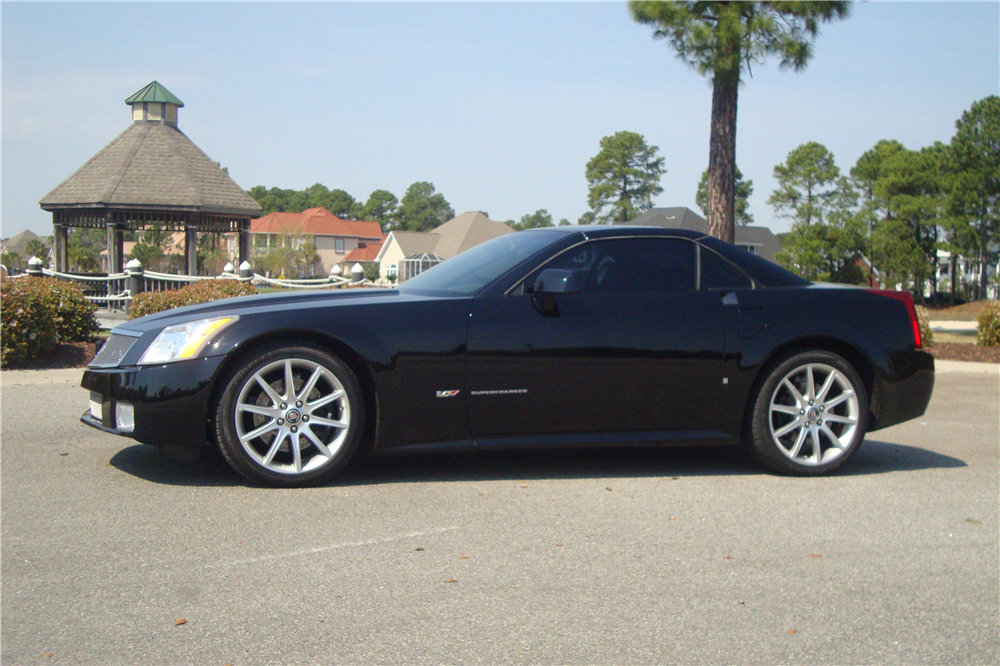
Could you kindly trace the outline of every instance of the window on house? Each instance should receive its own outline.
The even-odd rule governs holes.
[[[345,247],[345,242],[343,238],[337,238],[335,242],[335,249],[336,253],[340,254],[344,253]]]
[[[755,255],[759,255],[759,246],[755,245],[743,244],[737,244],[737,248],[738,247],[747,251]]]

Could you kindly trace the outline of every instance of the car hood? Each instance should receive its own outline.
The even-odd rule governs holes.
[[[315,307],[357,306],[394,301],[422,300],[427,297],[402,294],[396,289],[341,289],[317,292],[278,293],[223,299],[206,303],[181,307],[149,315],[129,321],[116,327],[112,332],[125,332],[142,333],[189,321],[231,314],[240,316],[285,310]]]

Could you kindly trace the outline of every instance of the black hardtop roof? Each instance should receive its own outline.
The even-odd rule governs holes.
[[[709,236],[703,232],[684,229],[643,226],[615,225],[589,225],[582,226],[545,227],[527,230],[517,233],[546,232],[558,231],[567,234],[580,234],[589,239],[630,237],[631,236],[658,236],[689,239],[711,249],[750,273],[759,284],[770,287],[789,286],[807,286],[811,282],[770,261],[729,243]]]
[[[569,225],[571,226],[547,227],[542,227],[526,230],[528,232],[544,232],[559,231],[567,234],[576,233],[582,233],[591,238],[637,236],[647,236],[651,235],[673,237],[679,237],[691,239],[699,239],[705,237],[706,233],[681,229],[645,226],[615,225]]]

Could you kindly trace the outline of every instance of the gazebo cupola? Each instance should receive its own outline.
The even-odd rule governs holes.
[[[183,102],[155,80],[125,100],[132,108],[132,122],[156,122],[176,127],[177,123],[178,109],[184,106]]]

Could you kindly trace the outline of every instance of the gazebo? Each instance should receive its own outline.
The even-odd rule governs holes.
[[[132,123],[129,127],[41,200],[40,207],[53,214],[56,271],[68,271],[67,241],[69,228],[106,228],[109,272],[123,271],[123,235],[125,231],[140,231],[148,227],[185,232],[186,273],[193,276],[197,271],[197,233],[239,233],[239,263],[247,260],[250,219],[261,216],[262,208],[177,127],[178,109],[185,105],[156,80],[125,100],[131,109]]]

